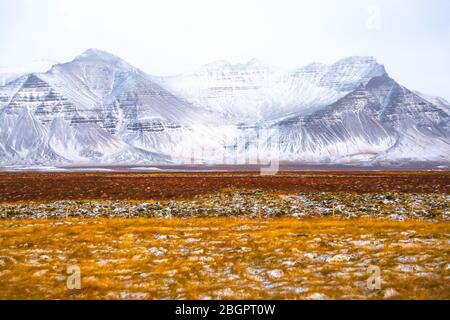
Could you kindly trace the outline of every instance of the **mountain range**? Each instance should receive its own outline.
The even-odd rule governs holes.
[[[71,62],[53,65],[47,72],[19,75],[0,88],[0,166],[155,164],[170,163],[244,163],[253,160],[269,160],[275,157],[281,161],[322,164],[355,164],[359,165],[422,163],[450,164],[450,104],[442,98],[429,96],[407,89],[390,77],[384,66],[371,57],[349,57],[330,65],[315,63],[299,68],[286,70],[267,65],[255,59],[243,64],[231,64],[225,61],[211,63],[181,75],[164,77],[149,75],[112,54],[97,49],[89,49]]]

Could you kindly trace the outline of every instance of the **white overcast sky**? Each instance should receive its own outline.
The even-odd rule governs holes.
[[[245,62],[254,57],[271,64],[286,67],[302,66],[314,61],[329,63],[350,55],[372,55],[385,65],[391,76],[407,87],[450,99],[450,0],[280,0],[149,0],[0,0],[0,66],[11,66],[25,64],[32,60],[43,58],[65,62],[91,47],[105,50],[115,54],[151,74],[161,75],[176,74],[216,60],[227,60],[233,63]]]

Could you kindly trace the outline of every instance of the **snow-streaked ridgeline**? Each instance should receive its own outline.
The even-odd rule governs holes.
[[[46,72],[21,75],[0,87],[0,166],[93,165],[176,163],[244,163],[274,159],[303,163],[354,164],[381,164],[423,162],[450,164],[450,104],[442,98],[429,96],[409,90],[390,78],[384,67],[371,57],[350,57],[329,65],[316,63],[292,70],[283,70],[252,60],[245,64],[234,65],[221,61],[209,64],[182,75],[167,77],[150,76],[119,58],[104,51],[90,49],[70,62],[54,65]]]

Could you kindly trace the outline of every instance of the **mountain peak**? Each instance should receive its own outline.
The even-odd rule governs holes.
[[[387,73],[383,64],[378,63],[374,57],[370,56],[351,56],[340,60],[336,62],[330,66],[330,70],[333,77],[341,77],[342,82],[352,82],[356,80],[365,83],[367,83],[371,78],[381,76],[387,76]]]
[[[108,62],[122,62],[124,61],[120,58],[108,52],[101,50],[93,48],[90,48],[74,59],[75,60],[79,61],[80,60],[84,60],[99,61],[97,60]]]
[[[94,48],[90,48],[88,49],[82,53],[82,56],[91,56],[95,55],[100,56],[104,55],[113,56],[112,54],[106,51]]]
[[[70,62],[59,65],[54,66],[53,71],[62,67],[73,65],[91,65],[100,67],[106,65],[110,67],[117,68],[128,71],[133,71],[135,72],[139,69],[137,69],[118,56],[102,50],[92,48],[85,51]]]
[[[341,59],[334,63],[335,64],[353,64],[357,63],[362,64],[379,64],[374,56],[350,56],[342,59]]]

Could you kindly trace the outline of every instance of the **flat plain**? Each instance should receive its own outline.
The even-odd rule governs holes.
[[[195,172],[161,173],[89,172],[67,173],[0,173],[0,299],[327,299],[450,299],[450,198],[449,191],[450,173],[446,171],[307,171],[301,172],[282,172],[274,176],[261,176],[256,172]],[[70,266],[80,267],[80,289],[72,289],[67,286]],[[380,287],[372,287],[373,270],[379,270]]]
[[[8,172],[0,172],[0,201],[6,202],[25,201],[83,200],[88,199],[135,200],[163,199],[176,199],[191,198],[196,195],[220,191],[224,189],[258,189],[281,193],[312,192],[354,192],[361,193],[398,191],[405,192],[441,192],[450,193],[450,171],[292,171],[284,171],[272,176],[261,176],[259,172],[182,172],[166,173],[94,172],[47,173],[39,172],[12,173]]]

